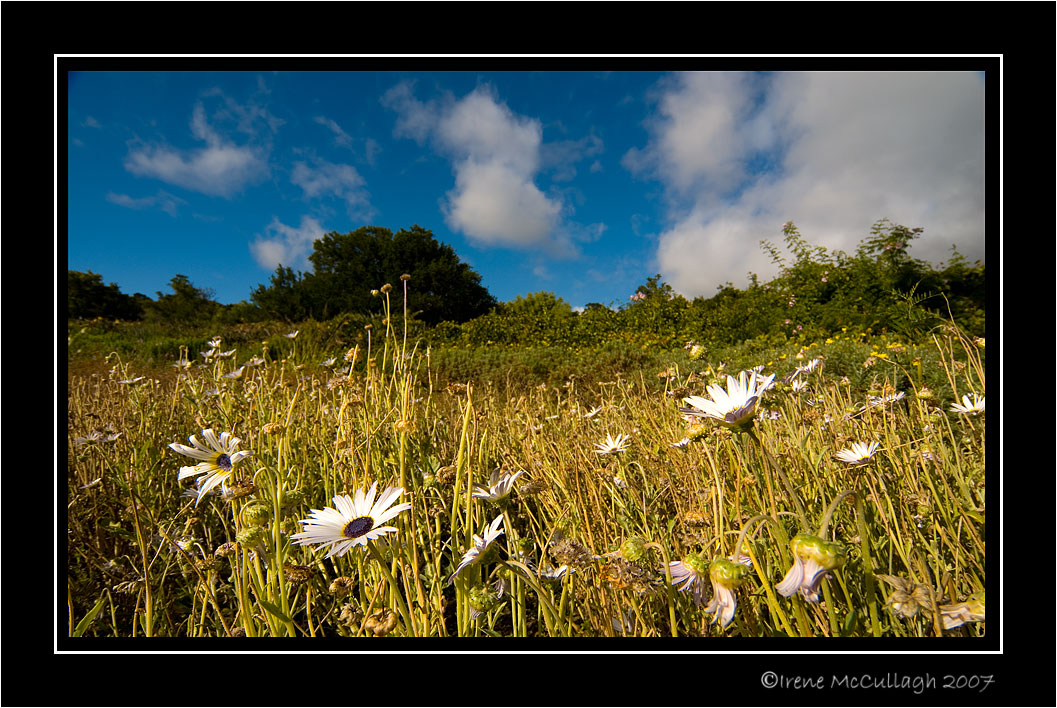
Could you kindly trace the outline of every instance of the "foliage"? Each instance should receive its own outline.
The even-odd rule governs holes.
[[[117,283],[103,284],[102,276],[91,271],[83,272],[68,270],[67,291],[67,319],[93,319],[99,317],[112,320],[139,320],[143,315],[143,296],[129,296],[122,293]]]
[[[486,313],[495,305],[495,300],[480,283],[480,276],[459,259],[451,247],[436,240],[430,231],[415,225],[394,234],[384,227],[365,226],[344,234],[330,232],[315,241],[310,259],[314,272],[296,273],[290,268],[279,264],[268,286],[261,285],[252,294],[252,301],[271,318],[294,322],[309,318],[328,319],[343,313],[377,313],[377,304],[370,293],[388,284],[392,286],[407,274],[414,283],[407,304],[409,311],[424,322],[434,324],[446,320],[462,322]]]
[[[177,274],[170,280],[171,293],[157,292],[157,299],[147,304],[146,315],[149,320],[186,324],[198,322],[209,322],[220,310],[222,306],[213,300],[213,290],[197,288],[185,275]]]

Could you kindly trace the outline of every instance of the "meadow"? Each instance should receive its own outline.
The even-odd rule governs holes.
[[[780,637],[869,637],[984,636],[985,627],[985,343],[949,321],[911,341],[885,333],[837,331],[807,342],[710,347],[691,342],[676,350],[514,351],[501,346],[469,352],[430,346],[396,313],[349,343],[318,323],[223,328],[189,335],[174,358],[142,328],[116,336],[107,322],[71,323],[69,334],[65,555],[69,634],[78,637]],[[81,347],[95,336],[94,354]]]

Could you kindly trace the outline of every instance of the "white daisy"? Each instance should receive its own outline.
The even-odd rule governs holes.
[[[709,575],[713,590],[713,596],[704,608],[706,612],[714,614],[713,623],[719,622],[723,628],[731,623],[737,604],[734,590],[749,574],[749,570],[745,565],[726,559],[716,559],[709,565]]]
[[[709,564],[703,555],[691,553],[683,560],[669,562],[668,566],[672,581],[672,586],[680,591],[691,593],[697,606],[704,602],[704,594],[707,586],[705,582],[709,574]]]
[[[299,333],[299,330],[294,330],[294,331],[282,335],[283,337],[292,339],[297,337]]]
[[[963,395],[961,404],[955,403],[951,405],[951,411],[960,413],[966,415],[976,415],[985,411],[985,397],[974,393]]]
[[[204,479],[199,481],[196,506],[203,496],[218,485],[224,483],[233,470],[235,464],[254,453],[250,451],[238,451],[237,448],[241,440],[224,431],[218,439],[213,429],[204,429],[201,433],[208,445],[204,445],[193,435],[188,438],[194,447],[190,447],[177,443],[172,443],[168,446],[177,453],[202,461],[198,465],[180,467],[178,479],[207,475]]]
[[[712,399],[696,396],[684,397],[684,402],[690,405],[693,409],[680,409],[683,413],[716,419],[722,424],[729,427],[740,427],[751,422],[755,414],[756,405],[760,395],[773,385],[775,374],[760,378],[755,370],[747,377],[748,372],[742,370],[737,380],[728,375],[726,390],[713,383],[706,388]]]
[[[843,449],[834,456],[844,462],[852,464],[861,464],[867,462],[874,454],[880,445],[876,442],[864,443],[856,442],[849,448]]]
[[[475,490],[471,496],[494,502],[506,497],[512,490],[514,481],[524,473],[524,469],[513,474],[500,468],[496,468],[491,472],[488,486],[478,484],[474,484]]]
[[[630,445],[630,436],[620,433],[614,439],[609,433],[605,442],[596,444],[594,452],[604,455],[627,450]]]
[[[794,559],[794,563],[784,578],[774,589],[786,598],[799,591],[808,602],[819,602],[818,590],[821,582],[829,572],[843,565],[846,559],[846,552],[843,546],[836,542],[827,542],[817,537],[806,534],[797,534],[790,543]]]
[[[491,523],[488,527],[483,538],[475,533],[473,536],[473,546],[464,554],[458,567],[448,580],[450,585],[463,569],[477,562],[499,536],[505,533],[503,529],[499,528],[503,521],[501,513]]]
[[[309,519],[299,520],[304,526],[302,531],[289,537],[298,545],[318,544],[331,546],[326,558],[343,555],[356,545],[366,546],[368,542],[397,531],[394,527],[381,525],[413,506],[410,502],[390,506],[404,491],[399,487],[388,487],[376,498],[378,484],[374,481],[369,490],[358,489],[352,498],[347,495],[337,495],[332,498],[336,508],[327,507],[321,510],[315,509],[311,510]]]

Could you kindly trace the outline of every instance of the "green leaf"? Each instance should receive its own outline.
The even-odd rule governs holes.
[[[103,608],[107,597],[107,593],[105,590],[95,605],[77,624],[72,631],[72,637],[81,637],[95,618]]]
[[[283,613],[281,609],[272,603],[262,598],[257,597],[258,601],[264,609],[284,623],[287,623],[291,621],[289,617]]]

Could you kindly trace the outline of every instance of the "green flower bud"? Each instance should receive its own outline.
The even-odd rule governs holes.
[[[645,553],[644,547],[645,541],[640,537],[635,536],[627,539],[620,545],[620,554],[625,560],[633,562],[639,560]]]
[[[247,548],[252,548],[265,542],[268,538],[268,533],[265,528],[258,526],[252,526],[243,529],[237,535],[236,539],[239,544]]]
[[[307,496],[303,489],[292,489],[290,490],[285,490],[283,494],[282,501],[284,506],[291,506],[296,507],[303,504]]]
[[[471,589],[468,600],[469,605],[474,616],[486,613],[496,607],[500,603],[494,590],[486,586],[478,585]]]
[[[271,506],[267,502],[261,501],[253,501],[246,505],[241,512],[241,518],[247,525],[256,526],[263,526],[267,524],[271,517]]]

